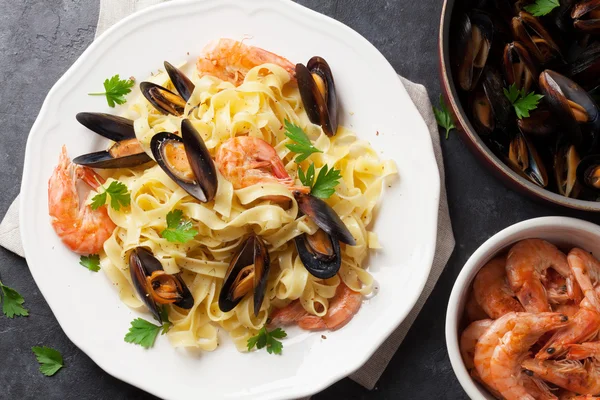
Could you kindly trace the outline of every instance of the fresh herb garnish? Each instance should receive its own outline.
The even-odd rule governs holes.
[[[526,11],[536,17],[544,16],[548,14],[556,8],[561,6],[559,0],[536,0],[535,3],[528,5],[524,7]]]
[[[281,354],[283,346],[283,344],[276,339],[281,339],[287,336],[286,332],[281,329],[282,328],[277,328],[272,331],[268,331],[265,326],[258,331],[257,335],[254,336],[248,339],[247,344],[248,351],[252,350],[256,346],[257,349],[261,349],[266,347],[267,352],[270,354]]]
[[[298,154],[294,161],[300,163],[308,158],[312,153],[322,153],[322,151],[316,148],[312,143],[307,135],[302,129],[302,128],[290,122],[286,119],[284,123],[286,131],[285,135],[295,143],[291,144],[287,144],[286,147],[291,151]]]
[[[526,93],[525,89],[517,90],[516,84],[512,84],[508,89],[504,88],[504,94],[514,107],[516,114],[519,119],[530,116],[529,111],[536,110],[540,101],[544,96],[533,93],[535,92]]]
[[[161,232],[161,236],[170,242],[174,242],[185,243],[193,239],[199,232],[193,228],[192,220],[183,219],[183,210],[176,209],[168,213],[166,217],[167,224],[167,228]]]
[[[326,199],[335,193],[335,187],[340,183],[341,175],[341,171],[333,168],[329,169],[327,165],[322,166],[315,180],[315,166],[313,162],[307,169],[306,175],[300,167],[298,170],[298,176],[303,185],[311,188],[311,194],[316,197]]]
[[[28,310],[23,307],[24,299],[17,291],[5,285],[0,281],[0,287],[1,293],[0,300],[2,300],[2,310],[5,316],[9,318],[13,318],[15,316],[28,316]]]
[[[40,364],[40,371],[46,376],[52,376],[59,370],[63,367],[63,358],[60,352],[54,349],[44,346],[43,347],[37,346],[33,346],[32,350]]]
[[[134,319],[131,323],[129,331],[124,338],[125,342],[137,344],[147,349],[152,348],[159,333],[166,334],[171,326],[172,325],[168,319],[168,312],[164,306],[161,310],[161,317],[164,321],[162,326],[156,325],[148,321],[141,318]]]
[[[110,206],[115,210],[119,211],[121,206],[127,207],[130,203],[130,194],[127,189],[127,186],[121,182],[117,181],[112,181],[108,187],[109,188],[100,187],[105,190],[92,198],[91,208],[95,210],[102,206],[106,204],[107,198],[107,194],[110,195]]]
[[[90,270],[90,271],[97,272],[100,270],[100,262],[99,255],[97,254],[92,254],[88,256],[81,256],[80,259],[80,265]]]
[[[444,101],[442,96],[440,95],[439,103],[440,107],[439,109],[433,106],[433,111],[437,122],[439,126],[440,126],[446,130],[446,140],[449,139],[449,134],[451,130],[456,128],[451,116]]]
[[[124,96],[132,91],[130,90],[134,85],[134,79],[129,79],[121,80],[118,74],[111,78],[104,81],[104,86],[105,92],[97,93],[89,93],[89,95],[94,96],[106,96],[107,102],[110,107],[115,107],[115,103],[118,104],[123,104],[127,101]]]

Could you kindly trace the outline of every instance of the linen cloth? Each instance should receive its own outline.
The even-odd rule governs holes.
[[[416,304],[408,316],[397,329],[381,346],[366,364],[350,376],[351,379],[368,389],[373,389],[391,359],[399,347],[432,291],[453,251],[455,244],[449,213],[445,185],[445,178],[440,139],[437,125],[427,91],[424,86],[412,82],[406,79],[399,77],[415,105],[428,126],[440,175],[441,191],[438,220],[438,232],[435,257],[430,275],[423,291]],[[96,38],[116,22],[132,13],[165,0],[100,0],[100,11],[96,34]],[[24,253],[19,230],[19,197],[17,196],[0,224],[0,246],[5,248],[23,257]]]

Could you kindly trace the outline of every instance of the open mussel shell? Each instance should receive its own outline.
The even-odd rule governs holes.
[[[600,193],[600,154],[593,154],[583,158],[580,162],[577,168],[577,178],[579,182],[587,188],[591,189],[596,194]]]
[[[549,183],[547,171],[543,161],[538,152],[531,142],[526,137],[522,132],[518,131],[510,143],[508,156],[506,160],[508,165],[516,172],[533,183],[541,187],[546,187]]]
[[[534,58],[535,57],[540,64],[546,64],[555,59],[562,59],[562,53],[557,43],[537,18],[526,12],[522,11],[514,17],[511,24],[514,38],[523,44]]]
[[[504,85],[502,77],[498,71],[491,67],[486,67],[483,73],[482,82],[483,89],[490,105],[495,121],[495,126],[501,129],[508,127],[514,119],[514,108],[504,94]]]
[[[580,162],[580,158],[575,145],[563,142],[559,142],[554,157],[554,173],[557,186],[559,193],[567,197],[577,198],[581,188],[577,178],[577,169]]]
[[[471,91],[476,88],[483,70],[487,63],[492,44],[494,31],[494,26],[489,16],[481,12],[475,11],[473,13],[462,15],[457,25],[457,46],[456,71],[457,79],[461,88],[466,91]]]
[[[346,226],[334,210],[324,201],[312,195],[295,191],[294,195],[301,212],[306,215],[320,228],[332,237],[344,243],[354,246],[356,242],[354,238]]]
[[[144,81],[140,83],[140,89],[145,98],[153,105],[155,109],[164,114],[169,114],[177,116],[183,115],[187,101],[177,94],[161,86],[151,82]]]
[[[210,202],[216,194],[218,182],[215,165],[201,136],[194,128],[190,121],[186,119],[182,121],[181,128],[182,137],[166,132],[157,133],[152,139],[150,144],[153,156],[166,174],[189,194],[201,202]]]
[[[244,242],[232,258],[225,276],[223,286],[219,295],[218,304],[221,311],[226,312],[230,311],[235,308],[240,301],[248,294],[253,293],[253,310],[255,317],[259,313],[264,298],[270,266],[270,259],[266,245],[260,237],[252,233]]]
[[[76,164],[83,165],[92,168],[129,168],[138,166],[153,160],[144,152],[136,138],[132,120],[108,114],[100,113],[83,112],[77,114],[76,118],[80,123],[96,133],[116,142],[106,151],[94,152],[76,157],[72,160]]]
[[[527,93],[531,90],[532,86],[536,85],[539,75],[536,64],[526,48],[520,42],[512,42],[505,46],[503,57],[503,64],[505,75],[508,85],[516,85],[517,89],[523,89]]]
[[[575,60],[568,65],[566,73],[570,78],[587,90],[591,90],[600,85],[600,42],[594,42],[588,46],[577,56]]]
[[[164,272],[162,265],[147,248],[138,247],[131,250],[129,257],[130,274],[134,288],[140,299],[148,308],[155,318],[161,323],[163,322],[160,313],[160,305],[173,304],[184,309],[189,309],[193,307],[194,303],[193,296],[179,274],[172,275]]]
[[[321,126],[323,130],[328,136],[332,136],[336,134],[338,126],[338,103],[336,89],[332,73],[328,63],[321,57],[315,56],[310,59],[305,67],[303,64],[297,64],[295,69],[298,86],[304,107],[311,122]]]
[[[318,229],[313,235],[303,234],[295,238],[295,244],[300,258],[305,267],[310,274],[320,279],[327,279],[336,275],[340,268],[341,264],[341,253],[339,240],[334,238],[321,229]]]
[[[544,103],[540,103],[537,109],[530,112],[530,116],[519,120],[517,122],[519,129],[525,134],[538,137],[546,137],[551,135],[557,131],[557,122],[551,110]]]
[[[195,88],[195,85],[191,81],[182,71],[175,67],[171,64],[165,60],[164,65],[165,69],[173,85],[181,97],[187,102]]]
[[[600,34],[600,0],[585,0],[578,3],[573,9],[571,15],[574,20],[574,27],[580,31],[591,34]]]

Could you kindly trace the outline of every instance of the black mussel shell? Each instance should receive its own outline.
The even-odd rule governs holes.
[[[457,48],[456,69],[457,79],[461,88],[466,91],[471,91],[475,89],[480,78],[482,72],[487,63],[488,57],[492,46],[494,31],[494,25],[490,17],[486,14],[475,10],[473,13],[462,15],[457,25]]]
[[[140,82],[140,89],[145,98],[153,105],[155,109],[164,114],[169,114],[177,116],[180,116],[184,113],[186,102],[182,97],[159,85],[149,82]]]
[[[512,123],[514,123],[514,108],[504,94],[504,88],[505,88],[501,74],[495,69],[487,66],[483,72],[482,83],[484,91],[487,97],[496,121],[496,126],[501,129],[508,127]]]
[[[139,166],[152,161],[152,159],[144,152],[116,158],[111,155],[109,151],[100,151],[78,156],[72,160],[73,163],[93,168],[102,169],[125,168],[131,168]]]
[[[600,154],[593,154],[583,158],[580,162],[577,168],[577,178],[579,183],[590,189],[596,193],[600,193]]]
[[[295,238],[296,247],[301,260],[308,272],[319,279],[327,279],[336,275],[340,268],[341,264],[341,254],[339,240],[333,238],[322,230],[320,228],[314,235],[310,236],[306,233]],[[313,245],[314,241],[320,241],[320,249]],[[327,251],[320,251],[321,248]]]
[[[129,259],[130,272],[133,285],[139,298],[145,304],[156,319],[161,323],[163,323],[160,312],[160,307],[152,295],[147,278],[157,271],[163,271],[162,265],[147,248],[137,247],[130,252]],[[184,309],[189,309],[193,306],[194,302],[193,296],[179,274],[175,275],[171,275],[165,274],[168,278],[176,281],[176,287],[178,288],[177,299],[173,304]]]
[[[320,228],[332,237],[344,243],[354,246],[356,242],[349,230],[334,210],[324,201],[314,196],[295,191],[294,195],[301,212],[306,215]]]
[[[546,137],[551,135],[557,131],[557,122],[551,110],[541,102],[537,109],[531,111],[530,116],[522,119],[519,119],[517,123],[519,128],[524,134],[541,137]]]
[[[76,115],[77,121],[94,132],[104,137],[116,142],[124,140],[136,138],[132,120],[110,114],[87,112],[81,112]]]
[[[481,135],[490,135],[495,129],[496,123],[491,104],[481,84],[472,94],[470,97],[472,121],[477,132]]]
[[[600,84],[600,42],[594,42],[585,48],[577,57],[574,61],[567,66],[566,74],[574,81],[579,84],[587,90],[591,90]]]
[[[170,79],[180,96],[187,102],[191,96],[191,95],[195,88],[195,85],[191,81],[182,71],[175,67],[171,64],[166,61],[164,63],[165,69],[170,78]]]
[[[574,6],[578,0],[560,0],[560,5],[557,11],[553,12],[554,17],[552,18],[555,25],[560,30],[562,34],[570,34],[573,30],[573,21],[571,17],[571,12]]]
[[[512,27],[514,38],[522,43],[528,50],[531,55],[536,58],[540,64],[546,64],[555,59],[562,59],[562,53],[557,43],[537,18],[526,12],[522,11],[512,19]]]
[[[325,133],[329,136],[333,136],[337,132],[338,124],[338,103],[335,85],[331,70],[327,62],[321,57],[315,56],[310,59],[306,66],[299,64],[296,65],[296,77],[303,104],[308,116],[312,123],[320,125]]]
[[[256,317],[260,311],[264,298],[270,266],[270,259],[266,245],[261,238],[252,233],[241,246],[236,254],[233,256],[225,276],[223,286],[220,293],[218,303],[220,310],[224,312],[228,312],[235,308],[246,295],[251,292],[253,293],[253,310]]]
[[[557,187],[560,194],[567,197],[577,198],[581,189],[577,178],[577,169],[580,162],[580,158],[575,146],[571,144],[559,141],[554,157],[554,171]]]
[[[509,153],[506,160],[508,164],[513,170],[533,183],[541,187],[546,187],[549,183],[547,171],[543,161],[533,144],[519,130],[511,141],[509,147]]]
[[[217,177],[214,164],[200,136],[185,119],[182,123],[182,132],[183,138],[173,134],[165,132],[158,133],[151,139],[151,150],[157,162],[169,177],[193,197],[202,202],[206,202],[211,201],[216,193],[217,185]],[[184,147],[187,160],[186,162],[180,161],[186,169],[190,167],[190,171],[177,171],[174,166],[167,158],[168,145],[173,148]]]
[[[508,85],[515,84],[518,89],[523,89],[528,93],[532,87],[537,84],[539,74],[537,70],[537,66],[527,50],[520,42],[512,42],[505,46],[503,58],[503,65],[506,79]]]
[[[571,15],[574,20],[574,27],[579,31],[591,34],[600,34],[600,0],[585,0],[578,3],[573,9]]]

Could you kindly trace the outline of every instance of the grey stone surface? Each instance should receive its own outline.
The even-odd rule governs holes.
[[[570,215],[598,222],[598,217],[540,205],[507,189],[480,166],[458,138],[453,135],[443,143],[450,208],[457,244],[456,250],[433,293],[403,344],[387,368],[375,390],[368,391],[348,379],[342,380],[314,397],[318,400],[333,398],[356,399],[467,399],[453,373],[445,349],[444,330],[445,311],[453,282],[470,254],[493,233],[521,220],[546,215]],[[26,138],[48,90],[93,40],[98,11],[98,2],[94,0],[0,0],[0,171],[0,215],[4,214],[19,191]],[[0,276],[3,282],[17,289],[25,296],[31,317],[10,320],[0,315],[0,398],[23,399],[145,399],[151,396],[106,374],[68,340],[45,302],[31,276],[24,260],[0,248]],[[400,74],[427,87],[433,100],[437,101],[439,90],[436,45],[441,1],[437,0],[369,0],[298,0],[301,4],[338,19],[366,37],[384,54]],[[67,367],[52,378],[42,376],[30,348],[35,345],[48,345],[57,348],[64,356]]]

